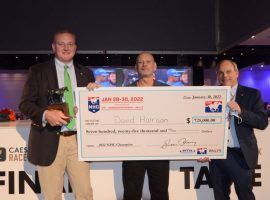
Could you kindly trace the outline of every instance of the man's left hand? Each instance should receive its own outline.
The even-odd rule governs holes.
[[[229,101],[231,102],[227,102],[229,103],[227,104],[229,108],[233,111],[238,112],[236,113],[241,114],[241,109],[237,102],[233,101]]]

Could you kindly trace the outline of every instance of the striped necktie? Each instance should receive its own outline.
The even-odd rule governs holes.
[[[70,122],[68,123],[67,128],[70,130],[72,130],[75,124],[74,113],[74,106],[73,93],[71,81],[68,71],[68,67],[66,64],[64,67],[64,83],[65,87],[67,87],[68,91],[67,89],[64,93],[65,102],[68,103],[69,113],[69,114],[71,118]]]
[[[231,124],[232,123],[233,123],[232,119],[233,115],[230,113],[233,111],[229,110],[228,121],[228,127],[230,130]],[[235,96],[232,92],[231,90],[230,95],[230,101],[234,100],[234,96]]]

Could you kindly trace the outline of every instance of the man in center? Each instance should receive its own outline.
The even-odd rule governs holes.
[[[151,196],[151,200],[168,200],[169,198],[168,190],[169,180],[169,160],[144,160],[142,161],[124,161],[122,167],[122,174],[124,190],[124,200],[141,200],[144,180],[145,174],[147,171],[149,183],[149,188]],[[139,54],[136,60],[135,68],[140,78],[129,86],[138,87],[165,86],[169,86],[154,79],[154,74],[157,68],[157,65],[152,54],[144,52]]]

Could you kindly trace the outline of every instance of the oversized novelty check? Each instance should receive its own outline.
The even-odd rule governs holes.
[[[226,158],[227,144],[227,134],[226,105],[229,100],[230,88],[218,86],[214,87],[204,86],[199,87],[133,87],[111,88],[100,88],[93,91],[89,91],[84,88],[76,88],[76,103],[79,109],[77,116],[78,144],[79,159],[86,161],[108,161],[131,160],[154,160],[196,159],[203,157],[207,157],[215,159],[221,159]]]

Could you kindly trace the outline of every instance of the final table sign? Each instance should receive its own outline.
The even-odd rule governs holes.
[[[230,99],[230,88],[222,86],[196,86],[191,87],[136,87],[100,88],[93,91],[90,91],[85,88],[76,88],[76,103],[79,109],[77,115],[78,147],[79,159],[85,161],[110,161],[133,160],[180,160],[197,159],[203,157],[207,157],[217,159],[222,159],[226,158],[227,148],[227,119],[226,115],[227,103]]]

